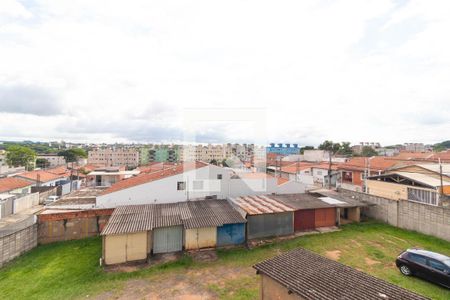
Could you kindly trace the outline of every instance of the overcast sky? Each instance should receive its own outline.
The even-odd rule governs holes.
[[[409,142],[435,143],[450,138],[450,1],[387,1],[383,0],[305,1],[198,1],[0,0],[0,140],[64,140],[94,142],[137,142],[194,140],[198,142],[287,142],[304,144],[317,144],[326,139],[356,143],[364,141],[386,144]]]

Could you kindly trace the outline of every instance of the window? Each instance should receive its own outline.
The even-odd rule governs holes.
[[[437,205],[437,196],[436,192],[421,189],[411,188],[407,187],[408,200],[433,205]]]
[[[182,181],[183,182],[177,182],[177,190],[185,190],[186,188],[186,182]]]
[[[448,270],[447,266],[440,262],[432,259],[429,259],[429,266],[432,268],[443,272]]]
[[[217,174],[217,178],[218,180],[222,180],[222,174]]]
[[[409,253],[408,256],[411,261],[418,264],[425,265],[426,265],[426,258],[420,255],[415,254],[411,253]]]
[[[201,180],[196,180],[194,181],[193,182],[193,189],[196,190],[203,190],[203,181]]]

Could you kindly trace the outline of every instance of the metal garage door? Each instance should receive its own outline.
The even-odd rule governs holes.
[[[232,245],[236,245],[243,244],[245,241],[245,225],[246,224],[243,223],[239,224],[226,224],[220,227],[217,227],[217,245],[219,246]]]
[[[207,228],[202,228],[186,229],[185,234],[185,250],[192,250],[204,248],[211,248],[216,246],[217,240],[217,231],[216,227],[205,227]]]
[[[153,253],[155,254],[160,253],[164,253],[182,251],[183,241],[183,226],[174,226],[172,227],[168,227],[158,228],[154,230],[153,235]]]
[[[316,228],[315,227],[315,210],[313,209],[309,209],[305,210],[299,210],[295,211],[294,216],[294,225],[295,231],[302,231],[312,229]]]
[[[336,208],[324,208],[320,209],[316,209],[315,212],[315,227],[326,227],[335,226],[336,220]]]

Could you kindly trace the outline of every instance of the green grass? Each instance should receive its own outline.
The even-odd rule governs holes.
[[[340,251],[339,261],[380,278],[434,299],[450,299],[450,292],[435,285],[416,278],[402,276],[395,266],[395,258],[403,249],[411,247],[420,247],[450,255],[450,243],[430,236],[403,230],[380,223],[370,222],[343,226],[343,231],[324,234],[303,236],[295,239],[263,246],[249,251],[243,248],[224,250],[218,250],[218,260],[214,262],[195,262],[188,256],[183,256],[180,260],[155,267],[147,268],[128,273],[106,273],[99,266],[99,258],[101,254],[101,239],[95,238],[40,246],[15,260],[0,270],[0,290],[2,299],[69,299],[85,297],[107,291],[119,294],[127,281],[133,279],[164,277],[176,276],[190,270],[211,270],[223,267],[249,268],[255,263],[294,248],[303,247],[324,255],[329,251]],[[227,279],[207,285],[207,290],[221,299],[254,299],[258,297],[258,288],[259,282],[257,276],[248,272],[231,279]]]

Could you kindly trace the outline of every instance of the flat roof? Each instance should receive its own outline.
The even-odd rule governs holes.
[[[152,230],[157,228],[183,225],[186,229],[221,226],[225,224],[244,223],[247,221],[225,200],[197,200],[174,203],[119,206],[115,209],[108,222],[100,235],[122,234]]]
[[[287,289],[286,293],[291,292],[299,295],[302,299],[309,300],[360,299],[374,300],[391,299],[405,299],[418,300],[429,299],[355,269],[324,257],[304,249],[300,248],[258,263],[254,267],[259,273],[265,275],[276,281]]]

